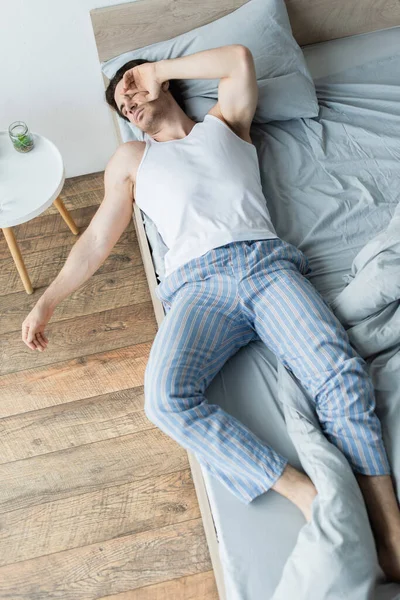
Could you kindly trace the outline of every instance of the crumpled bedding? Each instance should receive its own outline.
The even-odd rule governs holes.
[[[400,598],[400,584],[388,583],[378,563],[375,544],[362,494],[347,459],[323,434],[310,397],[295,377],[278,361],[278,394],[283,406],[288,432],[295,446],[304,469],[319,491],[312,504],[312,520],[301,529],[295,546],[285,565],[280,581],[272,597],[273,600],[309,600],[313,599],[336,600],[380,600]],[[382,423],[383,435],[393,473],[396,494],[400,502],[400,277],[400,202],[388,226],[365,245],[354,259],[350,272],[347,276],[348,285],[330,302],[331,308],[346,329],[353,346],[365,360],[376,391],[376,412]]]

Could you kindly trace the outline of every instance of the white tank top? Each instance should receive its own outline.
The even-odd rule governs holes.
[[[203,122],[196,123],[188,135],[182,139],[159,142],[147,135],[145,150],[137,171],[135,190],[135,202],[154,223],[168,249],[164,257],[166,277],[182,265],[216,247],[236,241],[266,239],[278,237],[270,218],[262,188],[256,147],[240,138],[224,122],[214,115],[207,114]]]

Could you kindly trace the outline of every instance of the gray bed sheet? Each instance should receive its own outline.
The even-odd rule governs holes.
[[[318,118],[252,125],[251,135],[258,152],[263,190],[272,220],[279,236],[300,248],[309,259],[312,271],[308,277],[351,333],[351,340],[366,357],[377,391],[377,410],[385,422],[385,435],[399,495],[399,446],[395,441],[400,435],[400,412],[399,407],[400,369],[390,367],[389,361],[399,354],[376,345],[373,356],[381,358],[381,371],[371,359],[365,345],[378,326],[372,307],[356,310],[350,323],[344,317],[356,282],[362,282],[363,263],[374,261],[383,272],[387,264],[378,260],[386,239],[385,231],[397,219],[400,196],[400,27],[310,46],[304,52],[316,86],[320,107]],[[313,521],[307,525],[303,516],[293,504],[272,490],[245,506],[207,472],[203,471],[217,533],[228,600],[321,600],[360,599],[391,600],[400,598],[400,585],[385,582],[376,560],[373,541],[361,495],[347,461],[321,434],[312,409],[299,386],[262,341],[254,341],[230,358],[205,392],[209,402],[217,404],[243,422],[260,437],[289,459],[292,465],[309,474],[321,493],[313,509]],[[386,247],[389,255],[390,280],[399,279],[400,247]],[[158,273],[162,272],[160,248],[154,248],[153,259]],[[400,338],[400,323],[389,315],[388,326]],[[385,310],[395,312],[397,298],[391,297]],[[372,319],[369,331],[364,319]],[[391,230],[400,236],[400,228]],[[367,261],[361,262],[367,249]]]

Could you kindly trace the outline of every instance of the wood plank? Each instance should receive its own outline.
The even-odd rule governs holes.
[[[16,229],[19,244],[46,281],[30,298],[23,289],[0,293],[0,349],[8,372],[0,377],[0,597],[33,598],[116,598],[217,600],[218,592],[207,542],[212,519],[204,515],[199,504],[199,474],[192,466],[193,457],[149,420],[144,413],[144,373],[156,330],[155,313],[148,309],[152,298],[148,285],[135,223],[131,223],[113,250],[118,257],[129,255],[126,262],[110,256],[89,280],[64,300],[56,309],[50,322],[60,342],[55,364],[38,364],[47,353],[31,352],[20,339],[21,322],[65,263],[66,255],[75,241],[54,206],[40,216]],[[104,188],[102,173],[67,180],[61,196],[83,233],[103,198]],[[0,239],[0,280],[9,260]],[[79,357],[70,358],[70,348],[80,347]],[[101,565],[92,563],[96,555],[104,560]],[[30,356],[21,353],[17,340]],[[149,341],[143,341],[145,331],[149,331]]]
[[[78,317],[48,323],[46,331],[49,341],[47,348],[41,352],[32,350],[23,343],[21,337],[21,332],[9,332],[2,335],[0,341],[0,375],[11,373],[58,362],[81,356],[132,345],[132,338],[138,344],[148,341],[153,341],[157,331],[157,326],[151,301],[138,304],[133,304]]]
[[[188,465],[186,469],[109,487],[101,487],[93,491],[7,512],[1,515],[0,544],[0,567],[22,561],[86,546],[129,535],[133,535],[201,517],[190,469]]]
[[[61,197],[65,203],[67,197],[80,195],[86,192],[102,189],[104,189],[104,171],[94,172],[95,173],[86,174],[65,179],[64,186],[61,193]]]
[[[164,474],[180,471],[188,467],[188,459],[186,451],[176,442],[156,427],[150,429],[62,450],[0,465],[0,514],[41,504],[130,482],[138,482]]]
[[[104,188],[98,188],[100,189],[87,191],[76,195],[63,196],[63,193],[60,196],[66,208],[70,211],[94,205],[99,206],[104,198]],[[54,203],[45,210],[39,218],[44,215],[58,215],[62,218]]]
[[[1,418],[2,435],[0,437],[0,464],[33,457],[115,437],[119,435],[126,435],[138,431],[154,428],[154,424],[146,418],[144,411],[144,389],[142,385],[135,388],[130,388],[45,408]]]
[[[143,265],[120,270],[113,273],[95,273],[92,277],[57,306],[50,320],[50,324],[75,317],[94,314],[109,309],[125,306],[129,304],[140,304],[151,300],[146,276]],[[21,338],[21,324],[32,309],[32,298],[24,291],[13,293],[11,303],[9,295],[0,296],[0,334],[8,332],[14,332],[15,338]],[[35,290],[39,298],[45,291],[47,285]],[[154,320],[153,313],[149,319]]]
[[[151,299],[136,228],[130,224],[112,252],[124,256],[123,245],[131,255],[128,261],[118,261],[111,255],[91,278],[57,307],[50,323],[59,342],[56,363],[47,364],[46,353],[32,353],[20,340],[20,324],[32,307],[61,269],[77,237],[72,236],[54,206],[37,218],[16,228],[20,248],[43,277],[43,282],[29,298],[22,289],[7,292],[2,277],[10,279],[8,251],[0,238],[0,356],[6,372],[0,379],[0,597],[21,598],[93,598],[134,594],[134,598],[188,599],[217,600],[218,594],[193,475],[186,451],[147,419],[144,410],[144,372],[157,328],[153,311],[148,310]],[[104,196],[104,172],[67,180],[61,196],[83,234]],[[82,577],[82,565],[89,566],[93,553],[102,555],[107,547],[101,574],[98,567]],[[196,521],[201,532],[188,536],[177,527],[192,527]],[[196,555],[191,563],[188,557],[196,544],[206,563],[200,564]],[[172,527],[174,538],[163,543],[165,527]],[[115,541],[127,544],[116,558]],[[179,569],[183,563],[179,555],[185,555],[189,569]],[[72,358],[70,352],[79,346],[78,358]],[[149,341],[143,341],[148,329]],[[109,571],[114,574],[110,585]]]
[[[294,37],[300,46],[317,43],[330,40],[374,31],[400,25],[400,3],[394,0],[367,0],[352,2],[345,0],[286,0],[286,3]]]
[[[213,571],[208,571],[194,575],[180,578],[158,584],[148,586],[137,589],[110,595],[97,599],[100,600],[200,600],[219,600],[218,592],[216,587],[215,578]]]
[[[64,246],[47,249],[40,252],[31,253],[24,256],[24,261],[34,288],[34,293],[30,296],[33,307],[39,296],[37,289],[41,287],[50,285],[64,265],[77,239],[73,235],[69,244]],[[143,264],[138,244],[132,242],[132,231],[130,235],[122,236],[110,254],[95,273],[110,273],[130,266],[134,267]],[[0,279],[0,296],[25,290],[15,266],[12,257],[1,262]]]
[[[101,353],[92,354],[46,366],[33,368],[0,377],[0,418],[61,404],[65,404],[73,401],[142,385],[144,384],[144,374],[152,342],[147,342]]]
[[[217,3],[212,0],[181,2],[174,0],[137,0],[135,1],[91,10],[90,14],[100,62],[105,61],[127,51],[138,49],[151,44],[172,38],[214,21],[232,12],[247,2],[247,0],[221,0]],[[286,0],[287,8],[294,36],[300,46],[304,45],[400,25],[400,3],[393,0],[366,0],[350,3],[346,0]]]
[[[74,236],[60,214],[45,214],[13,228],[13,230],[22,254],[25,256],[29,253],[37,252],[61,246],[69,245],[71,242],[76,242],[86,229],[98,208],[97,206],[90,206],[70,211],[69,212],[80,231],[78,236]],[[10,259],[10,252],[6,243],[4,236],[0,236],[0,261],[6,259]],[[130,235],[136,237],[136,233],[132,232]]]
[[[23,236],[22,238],[19,232],[19,226],[13,228],[21,253],[24,258],[28,255],[37,252],[49,250],[56,247],[73,245],[76,242],[87,227],[87,223],[83,224],[75,219],[74,220],[79,230],[78,236],[74,236],[69,229],[64,231],[56,232],[55,230],[54,234],[46,235],[47,234],[29,237]],[[0,239],[0,273],[3,269],[1,261],[9,259],[11,255],[5,240],[4,235]],[[71,216],[73,211],[70,212]]]
[[[192,1],[177,3],[173,0],[154,0],[150,2],[143,0],[132,2],[91,10],[90,14],[100,62],[105,61],[122,53],[164,40],[169,39],[224,16],[245,3],[243,0],[221,0],[217,3],[213,0],[204,0],[200,3]]]
[[[6,566],[0,568],[0,597],[31,600],[35,598],[53,600],[57,598],[64,600],[88,600],[121,592],[211,570],[211,564],[201,519],[194,519],[153,530],[105,541],[80,548],[52,554]]]
[[[61,233],[68,232],[73,237],[72,233],[59,212],[55,213],[49,213],[46,211],[40,215],[31,220],[14,227],[15,238],[17,239],[21,249],[23,248],[22,244],[26,243],[26,249],[35,251],[35,248],[27,244],[39,242],[41,238],[55,237]],[[98,207],[97,203],[92,205],[74,209],[69,211],[72,217],[79,228],[87,227],[90,221],[93,217]],[[0,250],[2,250],[4,243],[4,238],[0,238]],[[0,258],[4,258],[1,253]]]

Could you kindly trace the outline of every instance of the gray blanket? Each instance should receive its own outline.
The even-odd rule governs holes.
[[[315,598],[327,600],[380,600],[400,598],[400,584],[385,583],[384,575],[378,564],[375,544],[362,495],[349,463],[342,453],[326,439],[322,432],[310,398],[297,379],[279,361],[278,366],[279,399],[282,403],[289,434],[295,446],[304,469],[316,486],[318,493],[313,503],[312,520],[301,529],[295,546],[286,564],[279,584],[273,596],[273,600],[309,600]],[[348,284],[330,303],[331,308],[346,329],[352,345],[365,360],[376,391],[376,412],[382,423],[384,439],[392,469],[397,496],[400,500],[400,299],[400,203],[388,226],[363,247],[354,259],[351,270],[347,277]]]

